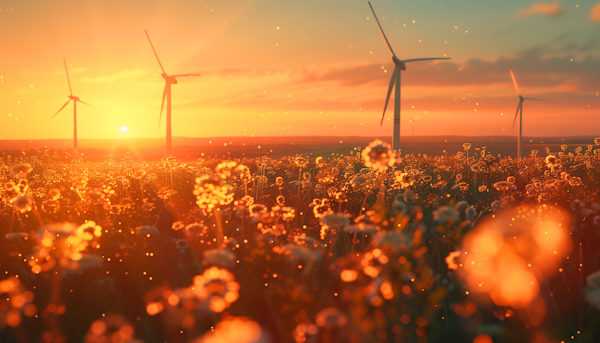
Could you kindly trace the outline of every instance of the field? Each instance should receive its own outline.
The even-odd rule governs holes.
[[[266,156],[272,158],[279,158],[301,154],[315,157],[320,156],[329,156],[333,153],[340,154],[347,154],[356,147],[364,147],[378,138],[390,142],[392,137],[375,137],[353,136],[338,137],[332,136],[276,136],[272,137],[173,137],[173,154],[180,161],[194,161],[200,158],[252,158]],[[485,147],[495,155],[500,154],[504,156],[514,155],[516,150],[516,138],[512,136],[488,136],[476,137],[454,136],[410,136],[402,138],[402,154],[420,153],[436,156],[444,153],[453,154],[463,150],[463,143],[468,142],[475,147]],[[137,161],[160,161],[164,156],[164,138],[144,139],[119,138],[114,140],[102,139],[79,139],[79,151],[84,161],[101,162],[110,159],[118,160],[128,154]],[[24,150],[29,155],[37,155],[39,150],[48,150],[51,155],[54,151],[66,161],[73,159],[72,139],[47,139],[45,140],[0,140],[0,151],[13,156],[21,154]],[[532,150],[542,150],[546,147],[551,147],[555,150],[559,150],[561,145],[566,144],[573,149],[579,146],[587,146],[595,137],[577,136],[573,137],[523,137],[523,150],[526,155]]]
[[[2,143],[0,203],[0,292],[6,301],[0,301],[0,342],[330,342],[600,342],[600,317],[594,309],[600,302],[600,233],[600,138],[537,138],[524,147],[527,157],[518,160],[508,157],[514,150],[514,138],[490,137],[488,141],[461,137],[435,138],[403,138],[406,146],[397,156],[385,142],[363,137],[262,138],[241,142],[221,138],[174,149],[179,158],[160,159],[160,145],[128,150],[126,141],[108,148],[83,142],[81,160],[73,161],[73,151],[60,149],[68,142]]]

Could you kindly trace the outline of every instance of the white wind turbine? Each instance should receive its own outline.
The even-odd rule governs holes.
[[[523,104],[524,100],[530,100],[545,101],[544,99],[532,98],[523,98],[519,90],[517,83],[512,70],[510,70],[511,75],[517,92],[519,96],[519,103],[516,112],[512,127],[514,128],[516,121],[518,115],[519,117],[519,124],[518,147],[518,159],[522,158],[522,126]]]
[[[70,95],[68,96],[69,100],[54,114],[51,119],[53,119],[59,113],[68,105],[70,101],[73,101],[74,111],[74,120],[73,124],[74,132],[73,145],[75,152],[74,156],[77,157],[78,142],[77,133],[77,102],[80,102],[89,106],[94,107],[84,102],[78,97],[74,96],[71,88],[69,76],[66,61],[66,59],[63,59],[65,68],[66,75],[69,87]]]
[[[400,60],[395,54],[381,26],[370,2],[368,2],[370,6],[384,39],[392,55],[392,59],[395,65],[394,71],[391,78],[380,126],[381,124],[382,126],[386,110],[392,90],[396,83],[395,92],[395,98],[393,132],[392,146],[394,150],[400,150],[400,105],[401,99],[400,95],[401,81],[401,71],[406,69],[405,63],[430,60],[440,60],[451,59],[449,58],[423,58]]]
[[[166,135],[166,148],[165,153],[168,158],[171,154],[171,147],[172,143],[171,130],[171,85],[178,83],[176,77],[201,76],[201,74],[192,74],[168,75],[165,71],[160,61],[146,30],[145,32],[158,63],[163,73],[161,75],[165,80],[165,87],[163,93],[161,106],[161,110],[159,120],[159,127],[161,121],[162,115],[162,111],[164,106],[165,98],[166,96],[167,104],[167,112]]]

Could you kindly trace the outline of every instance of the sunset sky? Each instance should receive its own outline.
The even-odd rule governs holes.
[[[50,119],[68,99],[69,91],[62,61],[67,60],[74,94],[95,108],[78,105],[78,138],[115,138],[121,136],[119,126],[128,125],[130,137],[165,137],[165,120],[157,127],[164,81],[143,30],[148,30],[162,63],[168,74],[202,73],[201,77],[185,78],[173,87],[173,135],[191,137],[236,136],[328,135],[389,136],[392,130],[393,99],[389,105],[384,126],[379,125],[393,63],[366,0],[254,0],[125,0],[1,0],[0,7],[0,139],[72,138],[73,106],[69,105],[55,119]],[[402,76],[402,135],[410,135],[413,123],[415,135],[516,135],[518,130],[511,128],[518,100],[509,72],[512,67],[523,95],[547,99],[547,102],[524,102],[524,136],[600,135],[600,3],[596,0],[541,2],[518,0],[485,1],[373,0],[371,2],[399,59],[448,56],[450,61],[410,63]]]

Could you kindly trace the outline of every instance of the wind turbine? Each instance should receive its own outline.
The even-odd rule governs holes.
[[[161,110],[159,120],[159,128],[162,117],[162,113],[166,96],[167,100],[167,113],[166,136],[166,148],[165,153],[168,158],[171,154],[171,147],[172,143],[171,132],[171,85],[178,83],[176,77],[199,76],[202,74],[187,74],[173,75],[171,76],[167,74],[162,65],[154,48],[147,31],[145,31],[146,35],[148,39],[155,56],[162,71],[161,75],[165,80],[165,87],[163,93],[161,106]]]
[[[74,150],[78,150],[77,141],[77,102],[80,102],[89,106],[94,107],[80,100],[80,98],[73,95],[68,72],[66,61],[66,59],[63,59],[68,83],[70,92],[69,99],[56,113],[51,119],[53,118],[60,112],[68,105],[70,101],[73,101],[74,109],[74,122],[73,126],[74,130],[74,137],[73,142]]]
[[[519,125],[518,148],[518,159],[522,158],[522,122],[523,108],[523,104],[524,100],[530,100],[545,101],[544,99],[532,98],[523,98],[519,90],[517,83],[512,70],[510,70],[511,76],[513,81],[520,100],[517,108],[515,117],[514,119],[512,128],[514,128],[516,121],[518,115],[519,117]]]
[[[392,59],[395,65],[394,71],[391,78],[389,86],[386,100],[380,125],[382,126],[386,110],[392,90],[395,83],[395,95],[394,118],[393,134],[392,145],[394,150],[400,149],[400,105],[401,99],[400,95],[401,81],[401,71],[406,69],[405,63],[430,60],[440,60],[451,59],[449,58],[423,58],[400,60],[395,54],[387,38],[369,1],[369,4],[376,20],[382,35],[392,55]]]

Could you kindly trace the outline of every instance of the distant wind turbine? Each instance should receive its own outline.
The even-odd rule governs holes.
[[[368,1],[382,35],[392,55],[392,59],[395,65],[394,71],[391,78],[389,86],[386,100],[380,125],[382,126],[386,110],[392,90],[396,83],[395,92],[394,121],[392,145],[394,150],[400,149],[400,105],[401,99],[400,95],[401,81],[401,71],[406,69],[405,63],[430,60],[440,60],[451,59],[449,58],[423,58],[400,60],[395,54],[380,24],[372,6]]]
[[[68,83],[70,92],[69,99],[56,113],[51,119],[53,118],[67,106],[70,101],[73,101],[74,109],[74,122],[73,126],[74,130],[74,134],[73,145],[75,150],[79,149],[78,148],[77,143],[77,102],[80,102],[89,106],[94,107],[80,100],[80,98],[73,95],[68,72],[66,61],[66,59],[63,59]]]
[[[515,117],[514,119],[512,128],[514,128],[518,115],[519,117],[519,125],[518,148],[518,159],[522,158],[522,126],[523,104],[524,100],[530,100],[545,101],[544,99],[532,98],[523,98],[519,90],[517,83],[512,70],[510,70],[511,76],[513,81],[520,100],[517,108]]]
[[[159,120],[159,128],[162,117],[162,113],[166,96],[167,100],[167,114],[166,137],[166,148],[165,153],[168,158],[171,154],[172,141],[171,134],[171,85],[178,83],[176,77],[201,76],[201,74],[185,74],[175,75],[169,76],[164,69],[160,61],[147,32],[146,30],[145,32],[158,63],[163,73],[161,75],[165,80],[165,87],[163,93],[161,106],[161,110]]]

